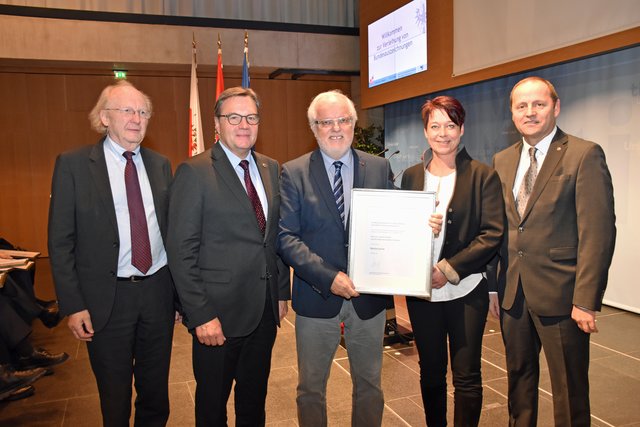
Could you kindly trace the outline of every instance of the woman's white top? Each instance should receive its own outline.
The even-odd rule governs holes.
[[[436,213],[442,214],[443,218],[443,224],[442,229],[438,236],[434,237],[433,258],[433,266],[437,263],[443,246],[446,233],[448,207],[454,192],[456,180],[456,172],[454,171],[448,175],[440,177],[432,174],[427,170],[425,170],[425,176],[424,191],[432,191],[436,193]],[[457,285],[447,282],[442,288],[436,289],[432,289],[430,301],[435,302],[450,301],[464,296],[468,294],[479,284],[483,277],[482,273],[474,273],[462,279]]]

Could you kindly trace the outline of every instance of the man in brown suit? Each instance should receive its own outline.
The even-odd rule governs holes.
[[[500,276],[502,333],[506,349],[509,390],[510,425],[536,426],[537,421],[539,369],[539,351],[543,348],[548,363],[553,395],[555,425],[590,426],[589,385],[589,334],[596,332],[596,311],[600,310],[614,248],[616,230],[612,182],[602,148],[597,144],[566,134],[556,127],[556,119],[560,112],[560,101],[553,85],[540,77],[529,77],[517,83],[511,91],[512,120],[524,139],[495,155],[494,166],[501,178],[508,225],[502,252],[502,271]]]

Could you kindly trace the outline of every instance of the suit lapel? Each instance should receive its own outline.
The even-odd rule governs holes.
[[[562,157],[566,151],[568,139],[566,135],[559,128],[550,145],[546,156],[537,176],[533,189],[528,201],[523,217],[525,219],[540,196]]]
[[[505,175],[507,185],[506,198],[506,209],[508,209],[513,218],[519,218],[516,205],[515,198],[513,194],[513,187],[514,187],[517,170],[519,164],[521,152],[523,145],[521,139],[519,142],[513,145],[509,154],[509,158],[506,159],[504,163]]]
[[[89,170],[96,187],[98,196],[101,201],[109,219],[117,235],[118,232],[118,227],[113,198],[106,162],[104,155],[104,149],[105,137],[100,142],[93,147],[89,155]]]
[[[160,210],[164,209],[163,202],[159,197],[161,193],[161,189],[159,186],[163,179],[162,172],[162,165],[158,162],[156,157],[152,155],[143,147],[141,147],[140,151],[152,192],[156,216],[160,230],[164,230],[163,216],[159,214]]]
[[[322,156],[319,149],[317,149],[310,155],[310,174],[316,185],[319,189],[319,193],[329,211],[338,225],[342,228],[344,228],[336,203],[333,193],[333,190],[327,174]]]
[[[353,157],[354,161],[354,177],[353,188],[365,188],[366,165],[365,161],[360,159],[355,150],[352,150]]]
[[[213,167],[229,190],[233,195],[241,206],[247,211],[247,215],[250,215],[255,218],[255,213],[250,200],[233,166],[220,145],[222,143],[217,143],[213,145],[211,152],[212,162]],[[258,230],[257,218],[256,220],[256,230]]]

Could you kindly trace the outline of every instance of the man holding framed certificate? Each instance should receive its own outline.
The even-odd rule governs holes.
[[[358,294],[350,277],[346,274],[348,253],[348,228],[351,188],[393,189],[392,174],[389,161],[351,148],[357,115],[352,101],[337,90],[318,94],[307,109],[309,122],[320,148],[285,164],[282,169],[279,250],[282,259],[294,269],[292,306],[296,313],[296,337],[299,373],[297,393],[298,417],[301,426],[326,426],[326,385],[334,355],[340,342],[341,333],[340,322],[344,323],[344,333],[354,390],[352,425],[363,426],[381,426],[384,402],[381,384],[382,349],[386,307],[392,298],[384,295]]]

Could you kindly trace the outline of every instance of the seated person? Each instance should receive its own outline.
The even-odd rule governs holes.
[[[41,300],[36,297],[34,288],[35,270],[35,266],[28,271],[22,270],[13,270],[8,273],[6,282],[1,292],[10,299],[14,308],[26,322],[30,324],[35,318],[39,318],[46,327],[51,328],[57,326],[61,319],[56,301],[47,301]],[[15,246],[3,238],[0,238],[0,249],[13,250],[24,250]],[[0,258],[12,258],[11,256],[0,253]]]
[[[30,340],[31,328],[18,314],[13,308],[9,300],[0,293],[0,397],[9,398],[16,398],[16,393],[22,397],[28,397],[31,390],[26,386],[38,379],[43,375],[53,373],[52,367],[66,361],[69,356],[65,352],[54,354],[44,349],[34,348]]]

